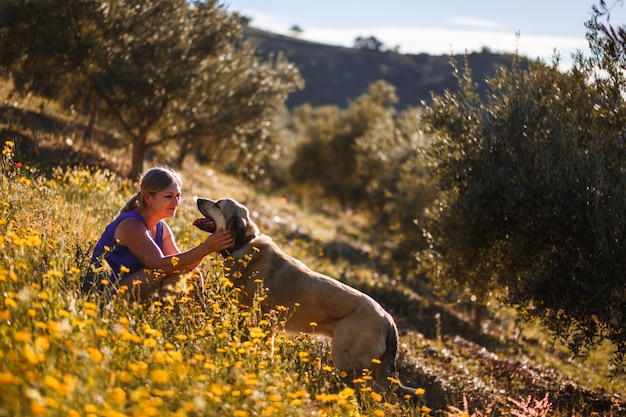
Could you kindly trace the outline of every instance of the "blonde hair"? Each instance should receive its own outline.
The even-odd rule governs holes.
[[[155,193],[161,191],[174,184],[175,184],[182,188],[183,184],[182,178],[180,174],[168,167],[162,166],[156,166],[144,172],[139,179],[139,185],[140,191],[129,199],[120,210],[118,215],[131,211],[138,207],[142,206],[145,202],[144,197],[146,193]]]

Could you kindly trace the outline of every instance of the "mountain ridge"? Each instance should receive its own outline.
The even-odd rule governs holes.
[[[299,69],[305,81],[305,87],[301,90],[291,94],[285,103],[289,109],[308,103],[314,107],[328,105],[347,107],[354,99],[367,92],[370,85],[379,80],[384,80],[394,86],[399,100],[396,107],[401,110],[410,107],[418,106],[430,99],[432,94],[456,89],[458,85],[454,74],[453,61],[459,66],[463,66],[466,59],[478,84],[479,92],[484,95],[488,85],[482,81],[494,74],[497,68],[510,65],[515,55],[493,53],[488,50],[459,55],[404,54],[392,51],[382,51],[341,47],[308,41],[293,37],[276,34],[248,26],[245,28],[246,37],[254,43],[260,56],[265,57],[281,53]]]

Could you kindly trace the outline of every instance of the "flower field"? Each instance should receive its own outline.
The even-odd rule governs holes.
[[[354,385],[346,385],[331,365],[326,342],[307,336],[288,336],[281,332],[281,323],[289,314],[288,309],[264,316],[258,306],[243,310],[236,302],[236,289],[224,278],[220,258],[206,259],[202,265],[208,286],[205,305],[181,296],[175,305],[156,303],[150,307],[133,304],[121,299],[108,304],[80,295],[78,288],[96,238],[132,190],[132,185],[107,172],[76,168],[62,172],[49,179],[38,176],[27,166],[12,160],[12,142],[7,140],[2,154],[0,188],[0,416],[194,416],[289,416],[302,414],[327,416],[372,415],[429,415],[427,406],[408,408],[389,403],[366,387],[367,374]],[[178,233],[181,248],[194,244],[202,237],[187,226],[195,214],[190,197],[172,224]]]

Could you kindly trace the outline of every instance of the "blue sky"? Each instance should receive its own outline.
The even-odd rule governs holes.
[[[524,56],[551,61],[555,49],[561,54],[563,65],[569,65],[571,54],[578,50],[588,53],[585,23],[590,17],[593,4],[598,4],[600,0],[475,0],[387,0],[383,1],[361,0],[222,0],[222,4],[230,11],[235,11],[252,18],[252,26],[282,34],[289,34],[289,28],[297,24],[303,31],[301,39],[335,45],[351,47],[358,36],[374,36],[388,47],[398,46],[401,53],[426,53],[436,55],[477,51],[487,47],[494,52],[513,52],[517,50]],[[626,7],[618,3],[613,9],[611,21],[614,26],[626,25]],[[610,5],[616,0],[607,0]]]

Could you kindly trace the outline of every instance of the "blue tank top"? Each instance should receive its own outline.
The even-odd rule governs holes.
[[[107,278],[111,283],[113,292],[116,292],[116,285],[120,278],[120,270],[123,265],[130,270],[123,275],[129,275],[140,270],[144,267],[143,263],[126,247],[116,242],[115,237],[115,232],[117,227],[122,220],[132,217],[141,220],[148,231],[148,227],[139,213],[133,210],[122,214],[109,224],[100,238],[95,247],[90,263],[92,270],[84,277],[83,288],[88,290],[94,287],[100,290],[104,289],[101,283],[103,278]],[[162,251],[163,229],[162,220],[157,223],[157,232],[154,241]],[[103,277],[100,273],[94,273],[93,268],[97,269],[102,266],[102,259],[107,262],[111,270],[111,274]]]

